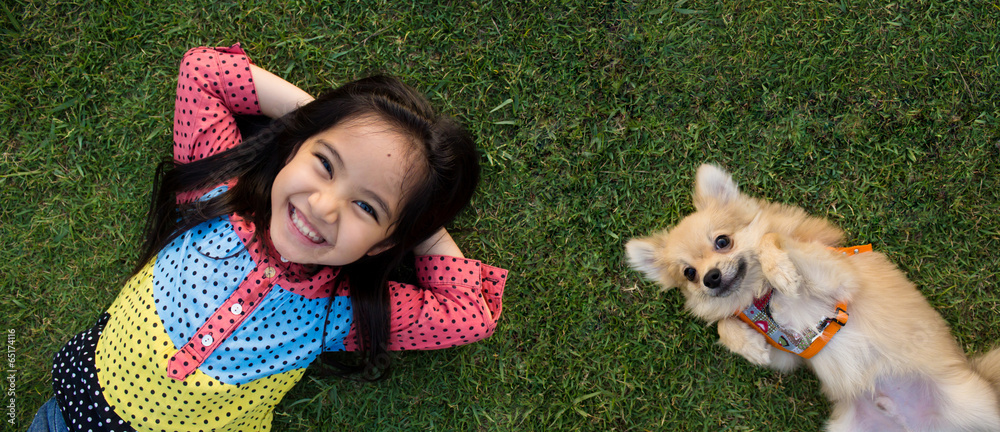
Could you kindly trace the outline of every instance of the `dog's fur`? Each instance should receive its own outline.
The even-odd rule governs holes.
[[[842,231],[823,219],[812,217],[797,207],[765,202],[742,194],[728,174],[715,166],[703,165],[697,172],[694,199],[696,212],[684,218],[673,228],[645,238],[632,240],[625,246],[631,266],[666,289],[679,286],[686,300],[687,310],[710,323],[717,322],[721,344],[755,364],[788,372],[804,361],[820,379],[823,391],[834,405],[827,431],[1000,431],[1000,348],[970,362],[949,333],[948,325],[895,265],[878,252],[846,256],[829,248],[842,242]],[[770,346],[762,335],[733,315],[764,293],[768,285],[774,287],[771,308],[774,319],[785,328],[801,331],[814,326],[833,312],[838,301],[848,304],[849,321],[818,354],[808,360]],[[721,236],[728,236],[726,241],[715,242]]]

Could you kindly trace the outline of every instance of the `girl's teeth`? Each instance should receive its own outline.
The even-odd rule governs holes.
[[[311,230],[307,224],[298,217],[297,209],[293,207],[292,216],[292,220],[297,229],[302,233],[308,238],[315,243],[321,243],[325,240],[323,238]]]

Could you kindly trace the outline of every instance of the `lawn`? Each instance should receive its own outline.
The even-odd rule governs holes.
[[[471,207],[449,228],[468,255],[510,270],[503,317],[493,338],[463,348],[396,355],[394,375],[380,383],[366,384],[309,374],[276,409],[275,430],[422,430],[547,431],[552,430],[819,431],[831,410],[808,371],[785,375],[754,367],[715,343],[716,331],[685,314],[677,291],[660,292],[624,265],[623,242],[671,225],[691,210],[690,193],[695,168],[706,160],[724,165],[749,194],[800,206],[843,226],[851,243],[872,243],[902,268],[950,324],[961,346],[972,354],[1000,344],[1000,20],[997,1],[648,1],[314,1],[174,2],[9,0],[0,6],[0,324],[15,355],[3,387],[13,393],[15,414],[4,430],[25,430],[36,409],[51,396],[51,357],[70,337],[91,326],[115,297],[134,262],[155,164],[171,152],[171,115],[177,62],[187,47],[241,43],[255,62],[313,93],[380,70],[397,75],[426,93],[436,106],[462,120],[478,137],[485,179]]]

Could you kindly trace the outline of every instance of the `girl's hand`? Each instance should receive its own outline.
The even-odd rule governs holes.
[[[311,102],[314,98],[303,90],[279,77],[255,65],[251,65],[251,73],[255,83],[255,87],[258,97],[259,108],[264,115],[271,118],[279,118],[303,105]]]
[[[464,258],[464,256],[459,248],[445,229],[441,228],[439,231],[432,235],[427,239],[416,246],[414,250],[414,255],[443,255],[455,257]]]

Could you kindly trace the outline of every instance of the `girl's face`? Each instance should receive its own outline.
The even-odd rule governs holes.
[[[278,174],[274,181],[271,192],[272,208],[270,231],[272,243],[283,258],[295,263],[340,266],[352,263],[366,255],[375,255],[393,246],[381,243],[388,238],[404,199],[404,182],[414,165],[409,141],[401,134],[392,130],[385,122],[368,117],[343,122],[306,140]]]

